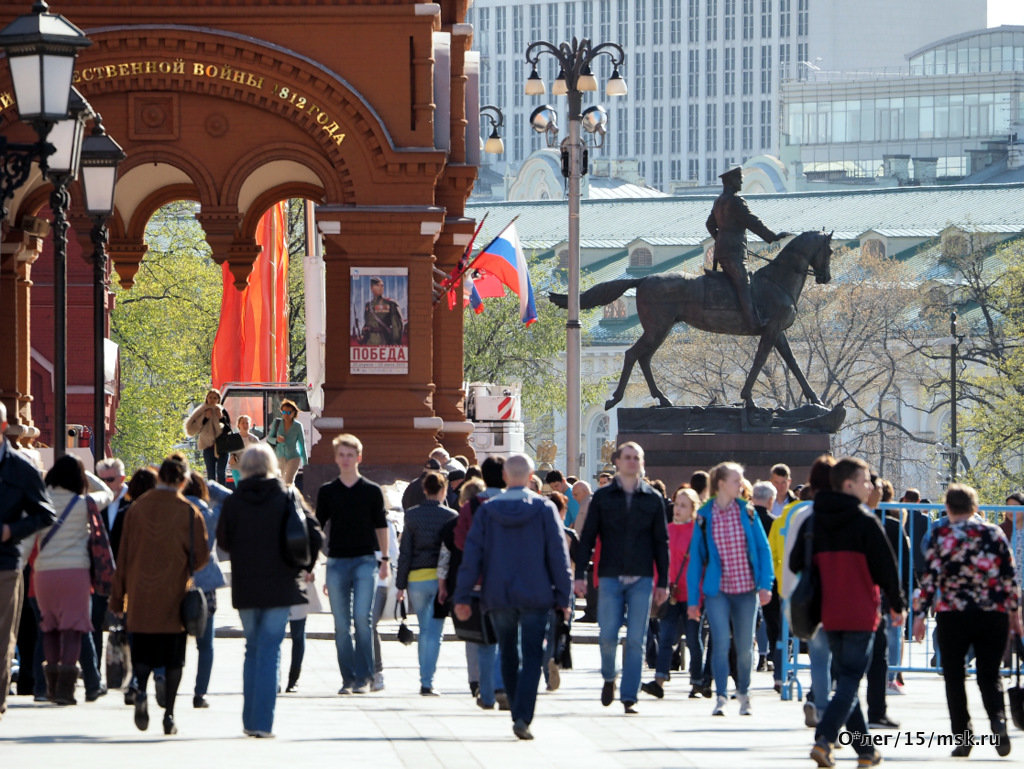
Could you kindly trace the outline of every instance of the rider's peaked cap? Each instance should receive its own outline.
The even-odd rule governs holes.
[[[735,167],[731,168],[719,176],[725,182],[733,181],[737,184],[742,184],[742,169],[739,165]]]

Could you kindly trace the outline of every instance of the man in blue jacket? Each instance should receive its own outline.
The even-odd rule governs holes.
[[[663,497],[644,480],[643,448],[633,442],[625,442],[612,455],[617,471],[611,483],[598,489],[591,499],[577,553],[575,591],[581,598],[585,593],[585,570],[599,536],[602,543],[597,569],[600,581],[598,604],[599,637],[603,686],[600,700],[604,706],[610,705],[615,696],[615,660],[620,626],[626,624],[626,639],[623,651],[621,699],[626,713],[634,713],[641,680],[643,655],[651,605],[655,565],[657,569],[657,588],[653,590],[654,600],[658,605],[667,599],[669,561],[668,534]]]
[[[488,500],[476,512],[466,540],[463,557],[456,584],[455,615],[464,622],[471,616],[470,599],[475,585],[481,580],[481,605],[491,622],[499,645],[502,677],[510,700],[514,734],[520,739],[533,739],[529,728],[533,718],[542,664],[543,646],[553,609],[562,612],[568,619],[571,583],[569,559],[561,522],[553,503],[526,488],[534,469],[532,461],[524,455],[514,453],[505,461],[503,473],[507,488],[504,492]]]
[[[56,516],[39,471],[6,441],[4,434],[8,426],[6,406],[0,401],[0,718],[6,709],[6,699],[10,683],[11,667],[20,619],[23,595],[21,551],[18,544],[54,522]]]

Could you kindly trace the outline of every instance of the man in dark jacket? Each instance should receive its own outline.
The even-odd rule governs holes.
[[[481,605],[493,625],[500,650],[502,675],[511,706],[514,734],[521,739],[533,739],[529,727],[533,719],[543,657],[543,645],[553,608],[568,618],[571,583],[569,560],[561,521],[553,503],[526,488],[534,469],[532,461],[523,454],[513,454],[504,462],[504,474],[507,490],[484,503],[476,512],[465,543],[463,558],[456,583],[455,614],[463,622],[471,616],[470,598],[477,581],[481,580]]]
[[[821,767],[835,766],[832,749],[843,724],[853,736],[852,743],[859,757],[872,765],[882,759],[871,743],[857,694],[860,682],[871,660],[874,635],[880,616],[880,586],[888,598],[892,623],[903,625],[906,607],[894,554],[879,520],[865,505],[873,491],[868,465],[860,459],[842,458],[830,471],[831,491],[822,490],[815,495],[813,513],[801,526],[796,541],[800,542],[807,526],[812,526],[814,566],[820,573],[822,629],[827,635],[837,681],[835,691],[816,728],[815,742],[810,755]],[[805,568],[803,547],[793,547],[790,558],[791,569],[798,573]]]
[[[5,434],[8,426],[6,407],[0,400],[0,719],[6,709],[6,699],[10,686],[11,668],[20,620],[24,593],[23,588],[21,554],[18,546],[20,542],[55,521],[56,515],[39,471],[6,441]]]
[[[658,605],[666,600],[669,568],[668,534],[663,497],[644,481],[643,450],[637,443],[625,442],[611,456],[618,472],[611,483],[598,489],[591,499],[579,546],[574,589],[578,597],[585,595],[585,571],[598,538],[602,541],[597,570],[600,581],[598,613],[602,676],[604,680],[601,697],[602,705],[609,706],[615,697],[615,660],[619,629],[625,621],[627,629],[623,652],[621,700],[626,713],[634,713],[639,689],[651,602],[654,567],[657,566],[658,584],[653,596]]]

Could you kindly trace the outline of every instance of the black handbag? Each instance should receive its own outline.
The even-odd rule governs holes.
[[[1015,638],[1010,641],[1015,646],[1016,668],[1016,682],[1015,686],[1007,688],[1007,695],[1010,714],[1013,722],[1018,729],[1024,730],[1024,688],[1021,687],[1021,670],[1022,660],[1021,655],[1022,639]]]
[[[312,562],[312,555],[310,551],[307,519],[304,508],[296,497],[294,489],[288,489],[286,507],[281,527],[281,536],[282,558],[287,565],[296,568],[306,568]]]
[[[412,644],[415,640],[415,635],[406,623],[407,613],[404,600],[397,603],[395,611],[396,617],[401,616],[401,622],[397,634],[397,640],[407,646]]]
[[[205,592],[195,585],[193,578],[195,571],[194,532],[194,514],[190,512],[189,537],[189,582],[181,604],[181,620],[188,635],[198,638],[202,636],[205,631],[209,615]]]
[[[471,614],[468,620],[460,620],[455,613],[451,614],[457,639],[468,642],[485,645],[490,645],[496,642],[495,634],[490,620],[482,611],[479,597],[475,596],[470,599]]]
[[[240,433],[231,431],[223,433],[215,439],[215,448],[217,456],[223,456],[234,452],[241,451],[245,446],[244,439]]]
[[[790,624],[793,635],[800,639],[807,640],[813,637],[821,623],[821,592],[820,575],[813,561],[813,515],[808,517],[804,525],[804,566],[797,584],[789,597]]]

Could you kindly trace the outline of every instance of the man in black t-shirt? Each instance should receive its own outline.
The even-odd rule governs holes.
[[[339,478],[322,486],[317,495],[316,517],[328,536],[326,585],[334,621],[337,656],[343,684],[338,694],[365,693],[372,678],[374,669],[372,635],[372,607],[376,576],[387,580],[389,559],[387,520],[383,494],[380,486],[359,475],[359,465],[362,459],[362,444],[354,435],[341,434],[332,443],[340,473]],[[382,560],[378,566],[375,553],[379,549]]]

